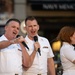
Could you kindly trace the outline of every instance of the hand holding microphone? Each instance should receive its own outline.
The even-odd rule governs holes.
[[[37,50],[41,47],[40,46],[38,42],[35,42],[34,45],[34,50],[37,51],[39,51]]]
[[[21,43],[29,50],[29,48],[25,42],[25,38],[24,41],[22,39],[24,38],[22,36],[18,35],[17,34],[17,38],[21,38],[19,41],[22,41]]]
[[[35,42],[36,49],[38,50],[40,57],[41,55],[40,48],[37,47],[38,44],[39,46],[38,41],[38,37],[36,36],[34,36],[34,40],[36,43]]]
[[[11,40],[10,42],[13,44],[21,43],[23,40],[24,42],[24,40],[23,36],[18,35],[15,39]]]

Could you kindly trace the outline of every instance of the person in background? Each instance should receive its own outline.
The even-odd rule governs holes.
[[[62,27],[57,37],[57,40],[61,41],[62,44],[60,50],[60,56],[61,62],[63,69],[63,75],[75,75],[75,45],[74,47],[75,43],[75,27],[71,26],[65,26],[63,27]]]
[[[22,65],[27,66],[29,63],[29,59],[28,54],[25,47],[22,43],[23,42],[25,42],[25,38],[24,40],[23,36],[21,36],[17,38],[15,37],[18,35],[20,28],[20,21],[17,19],[13,18],[11,19],[10,19],[6,22],[5,27],[5,32],[0,38],[0,75],[22,75]]]
[[[36,21],[35,17],[31,16],[28,16],[25,20],[25,26],[26,24],[25,29],[27,31],[27,35],[26,35],[25,39],[29,48],[29,50],[27,50],[27,51],[31,58],[30,62],[29,67],[24,67],[24,70],[23,75],[47,75],[48,70],[49,71],[49,75],[55,75],[55,70],[53,56],[54,58],[54,54],[53,53],[50,45],[48,39],[47,39],[44,37],[39,36],[38,34],[39,26],[37,20]]]

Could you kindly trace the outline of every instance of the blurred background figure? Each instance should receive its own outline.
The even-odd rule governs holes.
[[[61,29],[57,37],[57,40],[61,41],[62,44],[60,50],[60,57],[63,69],[63,75],[74,75],[75,73],[75,27],[69,26],[65,26],[62,28]]]

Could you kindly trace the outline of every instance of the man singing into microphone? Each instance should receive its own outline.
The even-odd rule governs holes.
[[[30,62],[29,67],[24,67],[24,71],[23,75],[47,75],[48,70],[50,74],[51,75],[55,75],[54,61],[53,60],[54,55],[52,51],[51,47],[48,40],[45,38],[38,35],[39,26],[37,21],[34,17],[30,16],[26,18],[25,21],[26,26],[25,27],[26,32],[27,30],[27,34],[25,38],[25,39],[27,42],[27,44],[29,48],[29,50],[27,50],[27,51],[31,58]]]
[[[15,37],[18,35],[20,27],[20,21],[18,19],[12,18],[13,19],[10,19],[6,22],[5,27],[5,32],[0,38],[0,75],[22,75],[22,64],[27,67],[27,65],[30,66],[28,65],[29,63],[30,58],[29,60],[29,54],[27,52],[25,46],[21,43],[25,41],[25,39],[21,36],[17,38]]]

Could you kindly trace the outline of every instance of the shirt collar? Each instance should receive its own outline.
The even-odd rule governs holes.
[[[6,35],[2,35],[1,38],[7,40],[9,40],[4,36]]]
[[[29,39],[28,35],[26,35],[25,39],[29,41],[35,41],[30,39]],[[39,35],[36,36],[39,38]]]

